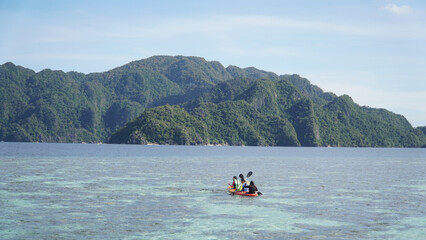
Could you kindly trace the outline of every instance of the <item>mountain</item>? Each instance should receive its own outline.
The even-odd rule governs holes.
[[[193,99],[208,91],[217,84],[232,79],[233,75],[226,70],[219,62],[209,61],[199,57],[169,56],[156,56],[133,62],[106,72],[100,73],[85,74],[74,72],[53,71],[48,69],[38,72],[9,63],[0,65],[0,105],[2,109],[0,116],[0,141],[60,142],[106,142],[112,133],[129,121],[140,115],[147,108],[169,104],[179,104]],[[234,70],[245,74],[246,70],[234,67]],[[249,69],[250,74],[256,70]]]
[[[187,145],[208,144],[263,146],[337,146],[360,147],[419,147],[425,145],[426,139],[424,128],[414,129],[404,117],[386,110],[358,106],[348,95],[338,96],[331,93],[325,93],[318,87],[310,84],[308,80],[296,75],[285,75],[277,77],[258,79],[252,79],[241,77],[219,83],[209,91],[195,99],[179,105],[172,106],[168,105],[150,109],[110,137],[110,143],[131,143],[146,144],[150,143]]]
[[[323,91],[298,75],[281,75],[252,68],[225,67],[217,61],[207,61],[201,57],[167,56],[156,56],[133,62],[106,72],[86,74],[74,72],[53,71],[48,69],[38,72],[9,63],[0,65],[0,141],[63,142],[90,142],[184,144],[213,144],[271,146],[346,146],[417,147],[426,145],[425,128],[413,128],[404,117],[385,110],[358,106],[349,96],[338,96]]]

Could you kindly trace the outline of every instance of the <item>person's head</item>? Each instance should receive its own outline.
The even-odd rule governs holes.
[[[236,175],[235,177],[234,175],[233,179],[237,179]]]
[[[251,181],[250,184],[250,186],[254,186],[254,181]]]
[[[243,183],[247,182],[246,181],[244,178],[240,181]]]

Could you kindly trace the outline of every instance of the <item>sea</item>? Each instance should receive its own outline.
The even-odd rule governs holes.
[[[426,239],[426,149],[262,147],[211,146],[162,146],[46,143],[14,143],[0,142],[0,239],[231,239]],[[227,190],[233,176],[246,175],[250,170],[254,173],[247,179],[254,181],[262,195],[258,197],[230,195]]]

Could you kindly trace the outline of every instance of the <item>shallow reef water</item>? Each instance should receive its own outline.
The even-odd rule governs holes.
[[[274,239],[423,239],[426,234],[426,149],[322,148],[246,147],[105,145],[73,144],[6,143],[0,144],[0,239]],[[255,198],[229,195],[226,188],[232,177],[253,170],[253,175],[248,179],[254,181],[263,195]]]

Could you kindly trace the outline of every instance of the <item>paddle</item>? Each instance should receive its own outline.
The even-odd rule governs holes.
[[[249,178],[253,173],[252,171],[249,171],[247,174],[245,179]],[[244,179],[244,176],[241,172],[239,176],[241,178],[239,179]]]

